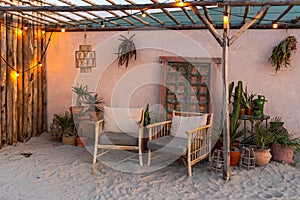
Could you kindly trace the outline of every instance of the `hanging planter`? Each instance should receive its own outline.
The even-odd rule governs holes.
[[[132,39],[135,35],[135,34],[128,38],[124,37],[126,36],[120,35],[122,38],[118,40],[122,41],[120,45],[119,44],[118,53],[118,66],[124,65],[125,64],[126,69],[130,60],[134,57],[135,61],[136,60],[137,54],[136,48],[134,43]]]
[[[280,70],[283,66],[287,67],[290,66],[291,55],[295,52],[297,48],[296,49],[297,39],[293,36],[288,36],[288,37],[279,43],[279,45],[274,47],[272,53],[271,58],[270,56],[269,60],[275,68],[276,72]]]

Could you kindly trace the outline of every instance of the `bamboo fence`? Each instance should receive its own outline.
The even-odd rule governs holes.
[[[0,14],[0,65],[0,116],[0,148],[5,145],[11,145],[17,142],[25,142],[33,136],[37,136],[47,130],[46,115],[46,108],[47,104],[46,99],[46,71],[43,58],[46,40],[41,27],[36,24],[30,24],[26,23],[26,28],[21,29],[25,23],[24,19],[11,16],[10,14]],[[19,72],[19,76],[17,78],[17,72]],[[42,66],[37,63],[41,62]]]

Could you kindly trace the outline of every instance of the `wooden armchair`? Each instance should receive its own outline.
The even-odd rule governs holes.
[[[95,139],[93,159],[93,164],[95,164],[98,157],[103,155],[107,153],[113,149],[126,150],[133,150],[138,151],[139,161],[140,166],[143,166],[142,153],[143,124],[144,117],[144,113],[143,108],[116,108],[104,107],[104,115],[102,120],[97,121],[95,128]],[[100,148],[103,151],[99,154],[97,153]]]
[[[148,125],[147,128],[149,132],[149,141],[147,142],[148,154],[148,166],[150,166],[151,158],[151,152],[156,151],[166,153],[175,154],[183,157],[185,163],[188,168],[188,175],[192,177],[192,166],[210,155],[211,147],[211,134],[210,129],[212,122],[213,114],[193,113],[189,112],[185,112],[173,111],[173,116],[172,121],[166,121]]]

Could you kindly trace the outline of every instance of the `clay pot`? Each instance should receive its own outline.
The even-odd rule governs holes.
[[[255,157],[255,164],[259,166],[262,166],[267,165],[272,157],[271,152],[270,154],[270,149],[264,150],[258,149],[254,149]]]
[[[240,159],[241,155],[241,152],[239,151],[230,151],[230,166],[238,166],[239,164]]]
[[[253,109],[251,108],[247,108],[246,110],[246,114],[249,116],[253,116]]]
[[[95,121],[99,120],[98,119],[99,112],[89,112],[90,120]]]
[[[76,143],[78,147],[85,147],[86,143],[86,138],[82,138],[78,137],[76,139]]]
[[[84,108],[82,107],[73,106],[69,108],[71,109],[70,110],[71,114],[81,114],[79,113],[83,112]]]
[[[241,116],[245,115],[246,111],[246,109],[245,108],[241,108],[240,111],[240,116]]]
[[[271,149],[272,156],[272,160],[279,162],[284,162],[288,164],[291,163],[293,156],[293,148],[289,147],[283,147],[282,145],[278,144],[274,144]]]

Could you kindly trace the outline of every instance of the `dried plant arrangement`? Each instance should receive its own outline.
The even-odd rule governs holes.
[[[128,66],[129,60],[130,60],[134,57],[135,61],[136,60],[137,54],[136,48],[132,38],[136,35],[134,34],[128,38],[122,35],[120,35],[122,38],[118,40],[122,41],[120,45],[119,44],[118,53],[118,66],[125,65],[126,69]]]

